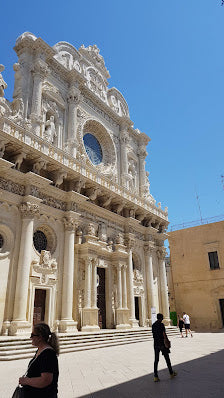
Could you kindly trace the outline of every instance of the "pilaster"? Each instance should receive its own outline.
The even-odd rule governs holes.
[[[162,306],[162,312],[164,317],[164,321],[163,321],[165,325],[170,325],[169,301],[168,296],[168,291],[167,280],[165,262],[166,251],[164,247],[157,249],[157,254],[159,265],[160,286],[160,290]]]
[[[39,205],[29,202],[25,202],[20,205],[20,210],[22,218],[22,222],[21,235],[19,255],[18,264],[16,286],[14,306],[13,319],[10,326],[9,333],[11,335],[15,335],[27,333],[29,332],[32,326],[27,319],[27,308],[28,296],[29,278],[31,262],[31,258],[33,238],[33,231],[34,217],[39,215]]]

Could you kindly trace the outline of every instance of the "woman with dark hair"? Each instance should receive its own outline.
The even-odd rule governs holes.
[[[26,375],[19,378],[19,384],[23,386],[24,398],[57,398],[58,386],[58,377],[59,373],[58,368],[58,362],[59,348],[58,339],[55,333],[51,332],[49,326],[44,323],[34,325],[31,335],[32,343],[37,349],[36,353],[32,360],[30,361]]]

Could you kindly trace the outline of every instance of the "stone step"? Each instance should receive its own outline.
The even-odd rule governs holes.
[[[116,331],[106,331],[83,333],[82,332],[68,335],[63,334],[59,334],[60,353],[65,353],[106,347],[116,345],[130,344],[145,341],[153,340],[151,328],[143,329]],[[34,355],[35,349],[31,344],[29,337],[3,337],[2,335],[0,342],[0,361],[19,359],[24,358],[30,358]],[[179,330],[175,327],[166,328],[167,336],[174,336],[179,335]]]

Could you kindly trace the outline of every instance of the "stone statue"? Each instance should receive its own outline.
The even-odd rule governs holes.
[[[24,113],[24,107],[23,100],[20,98],[15,98],[12,103],[12,116],[10,116],[14,119],[19,119],[20,121],[23,117]]]
[[[15,73],[14,79],[15,79],[14,85],[13,98],[16,98],[21,97],[22,91],[22,82],[21,67],[19,63],[15,63],[13,66]]]
[[[40,175],[40,170],[42,169],[46,170],[46,161],[44,160],[40,160],[42,159],[39,160],[33,164],[33,172],[39,175]]]
[[[5,150],[5,142],[4,141],[0,141],[0,158],[2,158],[4,154]]]
[[[56,129],[55,130],[54,116],[50,116],[50,119],[45,122],[45,130],[44,135],[48,142],[53,143],[54,138],[57,136]]]
[[[15,163],[13,167],[14,168],[18,170],[20,170],[21,165],[23,161],[26,157],[26,153],[22,152],[20,153],[16,155],[15,154],[14,161]]]
[[[5,68],[4,65],[0,64],[0,97],[4,97],[4,91],[7,87],[7,85],[2,76],[1,72],[4,71]]]

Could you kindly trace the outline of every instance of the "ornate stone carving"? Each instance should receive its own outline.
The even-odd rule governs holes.
[[[37,204],[28,202],[24,202],[20,204],[20,209],[23,218],[34,218],[34,217],[39,215],[39,206]]]
[[[89,223],[87,227],[87,235],[91,236],[95,236],[96,234],[95,225],[93,223]]]
[[[82,188],[86,187],[85,186],[85,180],[82,179],[82,178],[78,178],[80,179],[74,182],[74,190],[78,193],[80,193]]]
[[[33,172],[39,175],[40,175],[40,171],[43,169],[46,170],[46,168],[47,162],[44,160],[40,158],[40,159],[33,164]]]
[[[165,258],[167,254],[165,247],[162,247],[160,248],[156,251],[158,259],[163,260],[165,260]]]
[[[0,97],[4,97],[4,91],[7,87],[7,85],[2,76],[1,72],[3,72],[5,68],[4,65],[0,64]]]
[[[77,222],[73,219],[75,218],[70,217],[66,217],[63,219],[64,223],[65,229],[69,231],[74,231],[77,225]]]
[[[5,150],[5,141],[1,140],[0,143],[0,158],[2,158],[4,154]]]
[[[53,177],[53,181],[55,186],[58,187],[62,184],[64,179],[67,177],[67,172],[63,171],[59,171],[55,172],[55,173]]]
[[[82,100],[82,96],[80,91],[77,87],[73,86],[69,88],[67,99],[69,103],[73,103],[77,106],[81,101]]]
[[[122,245],[124,245],[124,237],[122,233],[118,233],[117,237],[116,238],[116,243]]]
[[[32,261],[33,270],[39,274],[41,274],[41,282],[42,284],[46,284],[48,283],[49,275],[52,275],[56,276],[57,270],[57,264],[56,260],[51,258],[51,254],[50,251],[44,250],[42,250],[41,253],[39,261],[37,260]]]
[[[14,164],[13,168],[18,169],[16,170],[20,170],[21,165],[23,161],[26,157],[26,153],[25,152],[21,152],[17,154],[16,154],[12,160],[13,160],[15,164]]]
[[[0,188],[1,188],[5,190],[16,194],[19,195],[23,196],[25,193],[25,186],[21,185],[18,184],[11,181],[12,180],[7,180],[3,178],[0,178]]]
[[[14,84],[13,98],[21,98],[22,96],[22,78],[21,67],[19,63],[15,63],[13,66],[13,68],[15,72],[14,79],[15,79]]]
[[[18,122],[25,121],[23,120],[24,112],[24,104],[22,99],[20,98],[15,98],[12,103],[11,109],[12,107],[12,113],[11,117],[14,121]]]
[[[142,284],[143,282],[143,276],[142,274],[138,269],[134,269],[133,273],[134,279],[134,283],[137,284]]]
[[[98,234],[100,241],[106,242],[107,240],[107,228],[105,224],[104,223],[100,223],[99,226],[99,230]]]
[[[102,56],[102,55],[99,54],[100,50],[99,49],[96,45],[89,45],[89,46],[85,48],[85,46],[83,45],[79,48],[79,52],[83,55],[92,63],[96,66],[96,68],[100,70],[106,78],[110,78],[109,71],[106,69],[104,60]]]
[[[45,125],[44,138],[46,138],[46,140],[52,144],[54,140],[55,137],[57,137],[56,128],[55,130],[54,116],[50,116],[50,119],[48,120],[46,120]]]

